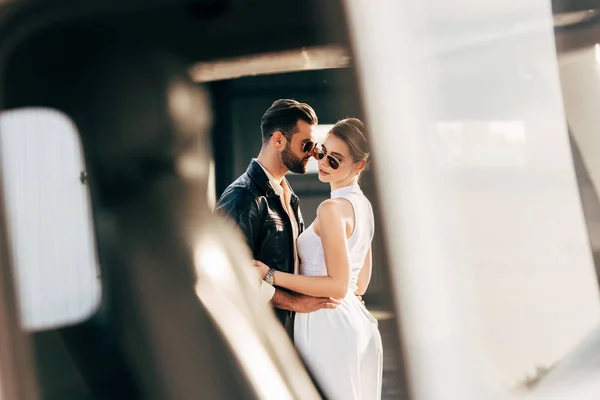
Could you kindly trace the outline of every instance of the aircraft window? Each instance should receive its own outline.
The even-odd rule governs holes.
[[[25,108],[0,113],[0,162],[9,236],[9,247],[14,267],[22,324],[26,330],[41,330],[74,323],[87,318],[96,310],[100,301],[100,285],[87,178],[83,160],[81,147],[75,125],[67,116],[56,110],[39,108]]]
[[[310,104],[315,110],[320,121],[314,132],[316,142],[322,142],[336,121],[351,116],[364,118],[357,93],[352,68],[316,69],[308,71],[304,70],[287,73],[277,73],[226,80],[210,83],[209,87],[213,90],[217,118],[213,136],[217,193],[217,198],[229,184],[245,171],[250,160],[259,153],[261,144],[260,119],[267,108],[278,98],[291,98]],[[377,228],[373,244],[373,271],[371,281],[364,298],[368,309],[378,320],[384,347],[383,386],[383,398],[406,398],[406,390],[398,340],[396,314],[391,304],[385,245],[383,241],[381,228]],[[300,199],[303,218],[306,227],[314,220],[319,204],[330,196],[330,187],[317,179],[318,163],[311,158],[307,168],[307,174],[288,173],[286,177],[295,193]],[[376,226],[380,226],[381,213],[378,207],[372,172],[368,170],[361,180],[361,187],[374,206]]]

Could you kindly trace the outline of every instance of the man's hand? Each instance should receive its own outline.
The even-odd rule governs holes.
[[[340,303],[340,300],[329,297],[314,297],[285,291],[278,288],[275,293],[271,301],[274,306],[281,309],[302,313],[310,313],[324,308],[329,309],[334,309],[338,307]]]
[[[340,300],[330,297],[314,297],[303,295],[297,295],[296,304],[295,311],[299,313],[308,313],[316,311],[323,308],[330,309],[334,309],[338,307],[340,303]]]

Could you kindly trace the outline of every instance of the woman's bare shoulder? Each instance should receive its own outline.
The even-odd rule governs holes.
[[[338,218],[344,218],[348,216],[353,214],[352,204],[347,200],[343,198],[336,198],[332,199],[328,199],[322,202],[317,209],[317,218],[328,219],[333,217]]]

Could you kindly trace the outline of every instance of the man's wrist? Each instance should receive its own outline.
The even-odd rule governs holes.
[[[286,310],[291,311],[297,311],[297,302],[300,295],[296,294],[298,293],[288,291],[280,288],[276,288],[275,293],[271,301],[272,305],[277,308]]]

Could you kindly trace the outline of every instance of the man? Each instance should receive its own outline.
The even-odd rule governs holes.
[[[296,239],[303,230],[304,225],[300,211],[298,198],[293,192],[284,176],[289,171],[302,174],[306,172],[308,162],[314,148],[313,131],[318,122],[315,111],[307,104],[287,99],[281,99],[274,102],[261,119],[262,146],[258,157],[252,160],[245,173],[228,186],[217,203],[216,210],[234,221],[243,233],[255,259],[261,261],[275,270],[298,274],[299,262],[296,249]],[[272,287],[271,270],[259,288],[261,296],[275,307],[276,316],[291,333],[294,312],[312,312],[322,308],[335,308],[340,303],[336,299],[311,297]]]

